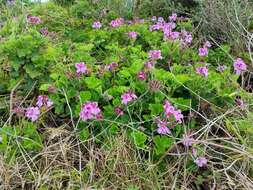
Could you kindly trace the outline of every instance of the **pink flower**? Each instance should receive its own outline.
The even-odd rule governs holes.
[[[115,106],[114,112],[118,115],[116,116],[120,116],[124,115],[124,113],[120,107],[118,106],[116,108]]]
[[[199,48],[198,52],[199,56],[203,57],[208,55],[208,48],[204,47],[203,48]]]
[[[201,67],[196,68],[196,73],[204,76],[204,77],[208,77],[208,68],[205,66]]]
[[[161,52],[160,50],[150,50],[148,53],[148,57],[153,60],[160,59],[162,59]]]
[[[98,108],[98,104],[97,102],[93,102],[89,101],[82,105],[82,106],[80,114],[80,118],[84,121],[86,121],[92,119],[96,119],[101,118],[102,114],[101,116],[101,111],[99,107]]]
[[[234,62],[233,67],[234,65],[234,69],[236,73],[237,74],[241,74],[242,71],[246,71],[247,70],[247,66],[241,58],[237,58]]]
[[[111,27],[116,28],[124,24],[124,19],[122,18],[118,18],[116,19],[111,21],[110,24]]]
[[[191,137],[191,134],[184,134],[183,137],[182,143],[185,147],[189,147],[192,146],[193,142],[194,142],[194,138]]]
[[[40,33],[45,36],[49,35],[49,33],[48,28],[45,27],[40,29]]]
[[[165,35],[167,34],[165,33],[169,33],[173,31],[172,30],[176,28],[176,24],[173,22],[168,22],[170,23],[165,23],[162,25],[162,29]]]
[[[170,32],[168,33],[167,33],[165,37],[168,38],[173,39],[171,40],[175,40],[179,38],[180,37],[180,33],[178,32]]]
[[[183,115],[181,112],[181,110],[175,110],[173,113],[173,114],[175,118],[178,123],[182,123]]]
[[[126,105],[130,102],[138,98],[137,97],[133,92],[127,92],[121,95],[121,103]]]
[[[196,163],[198,167],[203,167],[207,165],[207,159],[205,157],[199,156],[201,157],[197,157],[194,162]]]
[[[237,106],[239,106],[241,108],[245,108],[245,105],[242,99],[240,98],[236,98],[235,102]]]
[[[176,13],[172,13],[172,14],[173,15],[169,16],[169,20],[172,21],[176,21],[177,19],[177,14]]]
[[[177,110],[174,106],[172,106],[168,100],[166,100],[163,106],[164,110],[164,112],[167,118],[168,118],[172,115],[173,115],[175,119],[178,123],[182,123],[183,115],[181,112],[181,110]]]
[[[187,34],[185,37],[185,42],[189,44],[191,43],[193,39],[191,34]]]
[[[211,43],[208,41],[205,42],[203,47],[206,48],[210,48],[211,47]]]
[[[99,21],[95,21],[94,23],[93,21],[92,28],[96,29],[100,29],[102,26],[102,25]]]
[[[175,109],[170,103],[168,100],[166,100],[163,106],[165,114],[167,117],[170,117],[170,115],[173,115],[175,111]]]
[[[41,95],[37,97],[39,98],[38,99],[36,104],[38,107],[42,107],[44,103],[44,97],[45,96]]]
[[[27,19],[28,22],[32,24],[35,24],[36,25],[41,23],[41,19],[39,17],[35,16],[28,16]]]
[[[138,34],[137,33],[137,32],[132,31],[128,33],[129,38],[136,39]]]
[[[157,19],[156,15],[155,17],[154,15],[151,19],[151,21],[155,22]]]
[[[49,98],[47,102],[46,101],[46,106],[49,107],[51,107],[53,104],[53,100],[52,102]]]
[[[32,122],[36,121],[39,117],[40,113],[40,111],[38,107],[30,107],[26,109],[26,117],[32,121]]]
[[[137,77],[141,80],[145,80],[146,78],[146,73],[144,71],[140,71],[137,75]]]
[[[183,39],[183,43],[190,44],[191,44],[191,43],[193,39],[191,34],[185,30],[182,30],[181,33]]]
[[[146,62],[144,64],[145,68],[149,70],[152,69],[155,63],[151,61]]]
[[[46,107],[47,108],[51,107],[53,104],[53,102],[49,99],[47,95],[41,95],[37,97],[39,98],[38,99],[36,105],[40,108],[45,105]]]
[[[162,17],[158,17],[158,22],[163,23],[164,22],[164,18]]]
[[[224,72],[226,68],[226,66],[225,65],[221,65],[217,67],[217,71],[222,72]]]
[[[105,66],[105,69],[112,71],[113,71],[118,67],[118,63],[114,62],[111,63]]]
[[[100,112],[99,114],[97,114],[95,119],[100,120],[104,119],[103,118],[103,116]]]
[[[157,122],[157,126],[158,126],[157,130],[158,134],[164,135],[171,134],[171,132],[169,128],[166,126],[168,125],[167,121],[165,121],[158,119]]]
[[[79,62],[81,63],[77,63],[75,64],[76,72],[77,74],[86,73],[87,73],[87,68],[84,62]]]
[[[155,24],[150,26],[149,30],[152,32],[153,31],[163,29],[163,23],[159,23],[159,22]]]

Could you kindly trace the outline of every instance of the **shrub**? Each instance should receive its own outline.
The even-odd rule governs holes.
[[[245,33],[245,29],[247,30],[249,26],[250,20],[252,16],[252,4],[250,1],[246,0],[239,1],[237,0],[230,1],[230,0],[221,1],[217,0],[208,0],[200,3],[200,9],[198,17],[203,19],[203,23],[201,29],[204,35],[214,38],[218,43],[222,43],[226,42],[230,44],[240,51],[244,49],[245,42],[244,37]]]

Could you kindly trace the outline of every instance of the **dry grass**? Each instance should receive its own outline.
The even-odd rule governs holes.
[[[200,11],[198,17],[202,19],[202,25],[201,30],[203,34],[213,38],[220,43],[227,43],[233,45],[238,52],[242,51],[245,46],[244,36],[245,32],[244,28],[248,28],[250,23],[250,19],[252,19],[252,10],[253,6],[251,1],[247,0],[206,0],[201,3]]]
[[[86,142],[79,142],[66,126],[58,128],[48,128],[45,133],[44,146],[43,150],[35,154],[26,152],[20,147],[23,153],[11,164],[4,163],[4,155],[1,155],[0,165],[1,189],[110,189],[173,189],[177,188],[186,189],[253,189],[252,172],[252,166],[253,156],[252,147],[247,147],[247,144],[242,143],[239,139],[244,137],[236,137],[235,131],[231,131],[228,126],[223,124],[225,119],[238,115],[237,110],[232,110],[225,114],[211,120],[201,127],[195,134],[199,138],[196,138],[195,144],[204,148],[208,161],[208,169],[192,170],[189,167],[189,163],[192,159],[190,152],[178,143],[173,145],[160,159],[152,159],[151,152],[145,151],[137,150],[132,142],[128,139],[124,133],[120,133],[113,137],[109,137],[102,144],[95,141],[95,137],[91,138]]]

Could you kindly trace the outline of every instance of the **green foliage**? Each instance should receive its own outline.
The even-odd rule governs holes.
[[[45,38],[35,31],[31,30],[31,32],[27,34],[21,34],[17,36],[11,36],[3,42],[0,46],[1,62],[5,64],[9,69],[7,77],[14,79],[17,81],[23,79],[25,80],[24,87],[25,89],[29,89],[34,81],[37,80],[40,82],[49,80],[48,72],[52,68],[53,64],[59,60],[61,53],[61,49],[55,46],[51,43]],[[9,89],[13,87],[10,82]],[[7,78],[4,80],[8,80]]]
[[[155,151],[157,155],[159,155],[163,154],[171,147],[173,143],[173,139],[169,137],[163,136],[156,136],[154,137]]]
[[[143,133],[139,131],[135,132],[135,131],[131,133],[133,134],[131,134],[134,140],[135,145],[139,148],[144,149],[145,149],[146,146],[145,145],[146,139],[147,141],[147,136]]]
[[[179,19],[174,30],[180,32],[180,40],[165,39],[162,30],[150,31],[150,26],[155,23],[148,18],[143,22],[135,18],[131,24],[127,24],[127,19],[122,26],[114,28],[110,26],[111,20],[119,17],[130,18],[138,16],[146,18],[154,15],[168,17],[173,11],[188,10],[192,1],[182,1],[164,0],[144,1],[129,0],[125,1],[103,0],[98,2],[82,0],[78,1],[66,1],[60,0],[55,3],[37,4],[25,4],[22,8],[17,4],[8,7],[3,6],[3,13],[0,17],[1,21],[0,66],[1,118],[5,124],[0,130],[0,150],[4,155],[4,162],[11,164],[15,163],[17,159],[27,154],[31,155],[42,150],[43,146],[48,146],[44,141],[48,138],[44,132],[47,127],[63,126],[73,134],[69,138],[71,142],[78,142],[78,152],[74,146],[67,144],[80,154],[80,158],[68,172],[74,180],[92,180],[94,170],[109,167],[104,165],[97,167],[93,166],[92,160],[100,165],[108,151],[109,162],[115,159],[120,160],[119,154],[124,154],[122,158],[131,158],[137,155],[143,169],[142,163],[158,161],[159,171],[151,171],[162,176],[175,157],[167,157],[167,152],[177,150],[178,156],[176,160],[178,167],[184,166],[185,173],[196,179],[195,185],[202,188],[210,177],[209,168],[202,168],[208,172],[198,173],[199,169],[193,161],[197,158],[192,154],[193,146],[197,151],[198,156],[203,155],[210,149],[205,143],[219,143],[209,140],[201,141],[203,137],[207,139],[219,136],[220,147],[229,147],[227,138],[231,139],[246,147],[245,151],[253,151],[246,146],[253,144],[252,114],[250,107],[252,103],[252,96],[240,86],[239,82],[244,83],[245,77],[250,81],[247,71],[241,75],[234,75],[232,66],[234,49],[228,44],[210,48],[208,56],[202,57],[198,55],[198,42],[203,40],[195,38],[194,19]],[[22,109],[31,106],[37,106],[36,99],[39,94],[48,95],[54,104],[50,109],[41,108],[40,120],[34,122],[26,121],[26,116],[16,113],[10,116],[9,111],[20,105]],[[82,120],[79,115],[83,105],[89,101],[96,102],[102,114],[101,118],[97,118],[93,120]],[[180,109],[184,117],[182,123],[176,122],[174,116],[164,113],[164,100],[169,101],[176,109]],[[132,147],[125,147],[128,143],[123,143],[124,147],[115,154],[111,153],[114,144],[112,140],[123,134],[126,135]],[[188,132],[196,133],[202,132],[198,142],[188,147],[183,146],[182,140]],[[155,61],[153,68],[146,68],[145,63],[152,60],[148,57],[149,50],[161,50],[162,58]],[[229,152],[229,158],[220,158],[225,155],[216,156],[210,163],[214,169],[221,159],[225,159],[224,166],[234,160],[234,155]],[[166,118],[168,123],[166,126],[172,133],[165,135],[158,133],[158,121]],[[192,33],[194,39],[192,44],[182,44],[182,29]],[[122,103],[122,93],[131,92],[136,94],[137,98],[126,105]],[[80,152],[92,148],[92,157],[86,164],[86,156],[83,161]],[[42,22],[38,24],[32,24],[27,21],[27,14],[38,16]],[[204,65],[208,67],[208,76],[204,77],[196,72],[197,68]],[[78,73],[74,64],[84,62],[87,68],[86,72]],[[246,107],[235,107],[235,97],[241,97],[246,103]],[[236,166],[246,153],[237,150],[238,160],[230,165],[228,169]],[[53,177],[65,179],[64,169],[56,169]],[[246,64],[250,63],[250,55],[246,52],[240,52],[241,57],[245,60]],[[103,24],[101,29],[92,29],[93,21],[99,21]],[[120,168],[120,172],[125,174],[124,167],[113,164],[113,173]],[[128,189],[143,189],[143,186],[127,184]],[[131,31],[135,31],[138,35],[136,39],[132,39],[127,35]],[[216,71],[219,65],[227,66],[224,72]],[[98,157],[93,156],[99,146],[102,147]],[[78,161],[81,167],[85,161],[84,167],[79,172],[76,168]],[[138,77],[141,71],[146,73],[144,79]],[[47,29],[49,33],[44,35],[40,29]],[[25,174],[31,180],[31,170]],[[116,64],[115,68],[109,68],[114,61]],[[206,154],[211,157],[214,149]],[[185,164],[181,164],[184,158],[188,158]],[[117,113],[116,107],[123,112]],[[161,187],[168,186],[166,181]],[[109,179],[110,175],[103,171]],[[52,138],[53,143],[58,138]],[[232,150],[238,147],[233,145]],[[143,172],[149,172],[149,168]],[[95,143],[94,147],[89,144]],[[222,170],[219,165],[218,171]],[[129,178],[124,176],[124,180]]]
[[[231,75],[229,69],[222,74],[215,70],[221,60],[225,66],[232,65],[227,56],[230,52],[230,47],[226,45],[211,50],[208,57],[203,58],[198,55],[196,47],[188,46],[182,48],[179,40],[164,40],[162,32],[158,31],[150,32],[151,22],[137,23],[130,25],[124,25],[118,28],[105,27],[110,20],[102,20],[103,29],[91,29],[92,21],[89,15],[93,14],[93,7],[87,8],[89,3],[85,1],[81,1],[67,9],[51,3],[43,5],[33,5],[32,14],[41,15],[42,24],[38,25],[29,25],[26,33],[9,36],[0,44],[1,62],[10,68],[4,80],[11,79],[11,83],[3,85],[6,91],[10,90],[20,80],[25,80],[22,84],[23,88],[29,90],[36,80],[39,91],[48,94],[50,86],[56,88],[56,92],[50,94],[50,98],[54,103],[54,113],[69,118],[72,112],[74,119],[78,119],[82,105],[89,100],[97,102],[103,113],[104,119],[113,120],[122,124],[131,120],[130,128],[136,128],[130,131],[137,147],[145,149],[149,146],[148,137],[156,131],[155,118],[163,115],[163,103],[165,99],[169,100],[173,105],[187,114],[192,109],[198,109],[199,95],[210,103],[213,108],[230,106],[233,102],[238,87],[236,83],[237,75]],[[143,66],[148,59],[147,51],[160,48],[163,58],[158,60],[154,68],[149,71]],[[171,138],[155,136],[154,145],[156,154],[161,155],[171,146]],[[129,90],[133,91],[140,99],[129,106],[121,105],[121,95]],[[206,78],[195,73],[195,68],[200,67],[203,60],[209,63],[209,74]],[[193,30],[192,22],[188,19],[183,21],[178,21],[176,30]],[[38,33],[42,25],[46,27],[51,31],[59,34],[58,39],[51,38]],[[79,62],[85,62],[88,71],[84,74],[77,74],[74,64]],[[89,123],[81,121],[83,128],[79,135],[80,140],[85,140],[89,134],[86,128]],[[107,127],[108,123],[104,121],[92,123],[95,127],[95,133],[102,132],[101,125]],[[178,125],[172,134],[179,137],[182,133],[184,125]],[[116,135],[119,125],[110,125],[108,133]],[[131,39],[126,35],[130,31],[135,31],[139,34],[136,40]],[[153,80],[159,81],[159,88],[153,92],[150,84]],[[119,117],[115,114],[114,110],[118,105],[122,108],[124,115]],[[111,62],[115,62],[119,65],[112,71],[105,69]],[[141,71],[145,71],[147,76],[145,80],[138,79],[137,74]],[[144,127],[144,132],[134,131],[140,127]],[[148,120],[141,126],[137,123]],[[81,20],[86,15],[86,21]],[[84,8],[88,12],[81,12]],[[189,66],[189,61],[193,62]],[[56,11],[61,12],[57,15]]]

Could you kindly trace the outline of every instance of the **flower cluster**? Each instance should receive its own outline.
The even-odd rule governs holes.
[[[183,116],[181,112],[182,111],[177,109],[173,106],[172,106],[168,100],[166,100],[163,106],[164,110],[164,114],[166,118],[166,120],[157,119],[156,124],[157,122],[157,131],[158,133],[163,135],[167,134],[171,134],[171,132],[169,128],[168,127],[169,123],[168,121],[176,120],[177,123],[182,123]]]
[[[116,19],[111,21],[110,24],[111,27],[115,28],[119,27],[124,24],[124,19],[122,18],[118,18]]]
[[[185,30],[182,30],[181,33],[181,42],[180,40],[181,44],[182,49],[183,48],[192,43],[193,38],[191,34]]]
[[[49,35],[49,32],[47,27],[42,28],[40,29],[40,33],[45,36]]]
[[[98,21],[94,21],[92,25],[92,28],[96,29],[100,29],[102,26],[102,24]]]
[[[41,95],[37,97],[39,98],[38,99],[36,104],[40,109],[43,105],[44,106],[47,108],[51,107],[53,104],[53,102],[49,99],[47,95]]]
[[[134,93],[129,91],[130,92],[127,92],[121,95],[121,103],[125,105],[126,105],[131,102],[135,100],[136,98],[137,100],[137,97]]]
[[[210,42],[208,41],[206,41],[203,46],[204,47],[199,48],[198,52],[199,56],[204,57],[208,55],[208,50],[211,46]]]
[[[169,20],[175,22],[177,19],[177,14],[176,13],[172,13],[172,14],[173,15],[169,16]]]
[[[90,101],[86,102],[86,103],[82,105],[80,113],[80,118],[84,121],[95,119],[101,119],[102,117],[101,111],[99,107],[98,108],[98,104],[97,102],[93,102]]]
[[[189,147],[193,145],[194,139],[192,136],[192,134],[188,132],[189,133],[184,134],[183,137],[182,143],[185,147]]]
[[[118,106],[114,108],[114,112],[115,112],[117,116],[121,116],[125,114],[124,113],[122,109]]]
[[[194,148],[192,148],[192,154],[194,158],[194,163],[199,167],[203,167],[207,165],[207,159],[203,156],[198,156],[197,154],[197,150]],[[183,135],[182,143],[185,147],[189,148],[189,147],[193,146],[194,142],[193,134],[191,132],[187,132],[187,133]]]
[[[246,71],[247,67],[247,66],[241,58],[237,58],[234,62],[233,66],[236,73],[237,74],[241,74],[241,72]]]
[[[137,32],[133,31],[132,31],[128,32],[128,34],[129,38],[134,39],[136,39],[138,35]]]
[[[168,100],[166,100],[163,107],[164,108],[164,112],[167,118],[171,118],[169,117],[174,116],[175,120],[179,123],[182,123],[183,116],[181,112],[182,111],[177,109],[173,106],[172,106]]]
[[[207,159],[205,157],[201,156],[200,156],[196,158],[194,162],[195,162],[198,167],[203,167],[207,165]]]
[[[225,71],[226,67],[225,65],[219,65],[216,70],[222,73],[223,72]]]
[[[150,50],[148,53],[148,58],[150,58],[152,60],[162,59],[161,52],[160,50]]]
[[[41,19],[37,16],[29,16],[28,15],[27,20],[30,24],[32,24],[36,25],[41,23]]]
[[[171,134],[171,132],[169,128],[168,127],[168,122],[165,120],[157,119],[157,124],[158,128],[157,129],[157,133],[163,135]]]
[[[113,62],[105,66],[105,70],[113,71],[118,67],[118,63],[117,62]]]
[[[156,16],[152,16],[151,21],[155,22],[156,20],[157,22],[157,17]]]
[[[139,73],[138,71],[137,78],[141,80],[145,80],[146,78],[147,77],[145,72],[144,71],[140,71]]]
[[[144,67],[148,70],[152,69],[155,64],[155,62],[153,61],[148,61],[144,63]]]
[[[45,107],[46,109],[50,108],[53,104],[52,99],[51,101],[47,95],[40,95],[37,100],[36,107],[33,107],[33,106],[26,109],[25,110],[25,116],[33,122],[37,120],[39,118],[40,114],[41,108]],[[17,112],[22,110],[20,110],[21,108],[17,109],[19,110],[14,110]]]
[[[16,0],[7,0],[7,5],[11,6],[15,4]]]
[[[208,70],[207,66],[204,66],[196,68],[196,73],[204,76],[204,77],[208,77]]]
[[[175,13],[174,13],[169,17],[169,21],[167,24],[162,17],[159,17],[157,22],[153,25],[151,25],[149,29],[151,32],[156,30],[160,30],[163,31],[164,38],[165,40],[168,39],[175,40],[179,39],[181,44],[182,49],[192,42],[192,35],[188,32],[184,30],[180,31],[182,32],[174,31],[173,31],[176,27],[177,14]],[[154,17],[153,16],[152,21],[156,21],[156,17]]]
[[[81,63],[76,63],[75,65],[77,75],[78,74],[83,74],[87,73],[87,68],[84,62],[79,62]]]
[[[244,101],[240,98],[239,97],[235,99],[235,104],[239,107],[243,109],[245,108],[245,106]]]
[[[32,121],[32,122],[36,121],[39,117],[40,113],[40,111],[38,107],[30,107],[26,109],[26,114],[25,112],[26,117]]]

